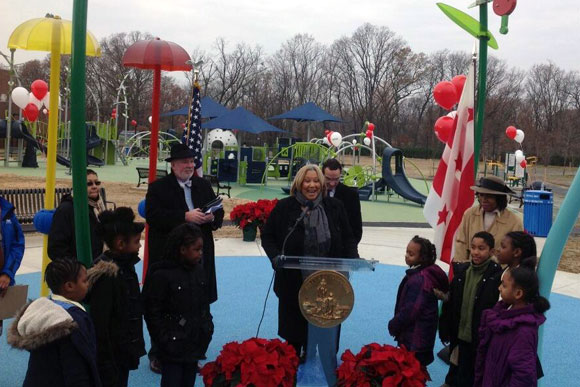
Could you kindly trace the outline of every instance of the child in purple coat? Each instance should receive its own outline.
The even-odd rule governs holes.
[[[389,333],[394,336],[399,346],[404,346],[409,350],[415,352],[415,356],[423,366],[427,366],[434,361],[433,350],[437,330],[438,316],[438,300],[434,293],[434,288],[442,292],[447,292],[449,283],[445,273],[435,262],[437,256],[435,246],[427,239],[415,235],[406,248],[405,261],[409,268],[399,287],[395,309],[395,314],[388,324]]]
[[[532,260],[523,260],[518,267],[506,271],[499,288],[501,293],[502,301],[498,302],[493,309],[489,309],[483,312],[479,333],[480,339],[476,361],[474,386],[483,387],[509,386],[511,387],[522,386],[528,387],[537,385],[537,355],[538,333],[539,326],[545,321],[544,313],[550,306],[548,301],[539,295],[539,285],[538,278]]]

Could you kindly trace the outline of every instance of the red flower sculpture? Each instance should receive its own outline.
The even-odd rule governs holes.
[[[408,351],[404,348],[399,348],[388,345],[380,345],[376,343],[365,345],[356,356],[349,350],[345,351],[341,358],[343,362],[337,370],[338,376],[338,386],[352,387],[359,386],[390,386],[413,387],[425,386],[427,381],[431,379],[426,369],[421,365],[412,352]]]
[[[248,225],[261,228],[266,222],[272,210],[277,203],[278,199],[271,200],[261,199],[256,202],[251,202],[235,206],[230,214],[230,219],[239,227],[243,230]]]
[[[258,338],[252,338],[241,343],[233,342],[225,344],[216,361],[207,363],[200,371],[205,385],[214,387],[231,386],[289,387],[294,385],[297,370],[299,361],[295,351],[292,346],[277,339],[269,340]]]

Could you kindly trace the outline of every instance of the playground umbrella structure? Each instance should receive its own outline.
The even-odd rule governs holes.
[[[154,71],[151,122],[151,133],[148,181],[150,185],[155,179],[156,175],[160,108],[159,104],[160,96],[161,70],[168,71],[191,71],[192,67],[188,62],[192,60],[188,53],[182,47],[175,43],[156,38],[151,40],[141,40],[128,47],[123,56],[122,60],[122,64],[127,67],[133,67],[141,69],[149,69]],[[147,240],[148,228],[146,228],[144,267],[144,277],[147,270],[148,256],[148,247]]]
[[[50,63],[50,82],[49,111],[54,113],[49,115],[47,157],[46,182],[45,209],[54,209],[57,142],[58,110],[58,103],[60,84],[60,61],[61,55],[72,54],[72,39],[73,23],[67,20],[63,20],[58,16],[48,14],[43,18],[37,18],[26,21],[15,28],[10,37],[8,43],[8,49],[20,49],[38,51],[47,51],[51,52]],[[87,30],[85,24],[83,37],[86,41],[84,52],[82,55],[99,56],[101,52],[97,39]],[[43,252],[43,273],[48,261],[47,246],[48,240],[45,234]],[[76,191],[78,197],[87,198],[86,185],[82,184],[80,191]],[[48,295],[48,289],[43,280],[41,287],[41,295]],[[88,229],[88,205],[85,201],[84,209],[86,213],[86,224]],[[85,163],[78,167],[85,168]],[[82,196],[82,188],[86,194]],[[84,135],[84,124],[82,130]]]
[[[214,129],[218,128],[222,129],[239,130],[240,132],[247,132],[257,134],[264,132],[277,132],[284,133],[287,132],[274,126],[242,107],[238,107],[222,116],[213,119],[207,122],[202,124],[202,128],[207,129]],[[238,133],[238,153],[237,158],[240,162],[241,143],[241,133]]]
[[[211,119],[227,114],[230,110],[224,106],[212,99],[211,97],[205,96],[200,100],[201,108],[201,119]],[[179,109],[161,114],[160,117],[166,117],[182,115],[187,116],[189,113],[189,106],[186,106]]]
[[[335,117],[318,106],[313,102],[308,102],[304,104],[279,115],[268,118],[270,120],[290,119],[299,122],[335,122],[342,123],[341,119]],[[307,131],[307,141],[310,141],[310,129],[308,126]]]

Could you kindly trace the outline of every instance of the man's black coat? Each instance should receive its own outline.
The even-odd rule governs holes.
[[[146,197],[146,219],[149,226],[148,243],[149,259],[148,263],[149,267],[163,258],[167,236],[176,226],[185,223],[185,213],[188,209],[183,190],[179,184],[175,175],[172,173],[167,176],[157,180],[150,185]],[[214,243],[212,231],[221,227],[224,215],[224,210],[219,210],[214,213],[215,218],[213,222],[201,225],[204,245],[203,250],[203,264],[207,276],[209,303],[217,301],[217,290]],[[202,178],[194,176],[191,179],[191,196],[195,208],[200,208],[216,198],[215,194],[209,182]]]
[[[349,187],[342,183],[339,183],[335,189],[334,198],[339,199],[343,204],[345,208],[355,241],[358,245],[362,237],[362,218],[360,201],[358,191],[354,188]]]

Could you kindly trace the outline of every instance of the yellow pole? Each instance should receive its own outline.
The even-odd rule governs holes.
[[[53,209],[55,201],[55,183],[57,142],[58,115],[58,105],[60,85],[60,76],[61,24],[56,22],[52,31],[51,59],[50,68],[50,86],[49,109],[48,137],[47,152],[46,182],[45,209]],[[49,262],[47,250],[48,240],[48,236],[45,234],[44,239],[42,265],[41,288],[41,296],[47,296],[49,292],[48,286],[44,280],[44,275],[45,269]],[[56,20],[61,18],[55,15]]]

